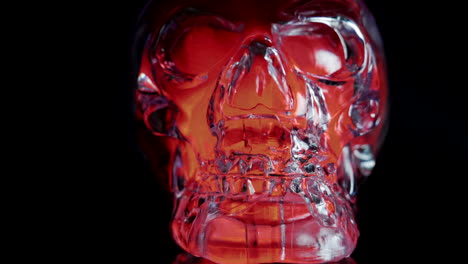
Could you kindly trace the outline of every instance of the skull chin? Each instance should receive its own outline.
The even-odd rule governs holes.
[[[256,263],[279,262],[321,263],[327,261],[336,261],[351,254],[355,246],[358,234],[352,211],[347,200],[342,197],[340,188],[330,179],[335,177],[334,172],[324,170],[320,164],[326,162],[326,158],[320,159],[323,154],[316,150],[308,159],[300,160],[294,159],[294,133],[275,118],[265,117],[261,118],[231,118],[225,122],[218,143],[219,157],[212,163],[217,171],[201,173],[198,180],[187,184],[183,194],[178,198],[172,227],[175,239],[186,250],[216,262],[229,263]],[[313,168],[306,171],[307,164],[315,164]]]
[[[297,176],[293,177],[240,175],[209,175],[189,187],[178,201],[172,226],[174,236],[182,247],[196,255],[200,255],[213,261],[225,263],[255,263],[282,262],[321,263],[327,261],[336,261],[347,256],[353,251],[358,235],[352,211],[347,202],[326,179],[316,176]]]

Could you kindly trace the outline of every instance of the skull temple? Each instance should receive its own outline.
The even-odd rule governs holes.
[[[261,263],[270,262],[293,263],[317,263],[340,260],[353,252],[358,236],[353,207],[358,184],[371,173],[385,126],[387,90],[384,61],[380,39],[371,15],[360,1],[347,0],[203,1],[192,0],[149,5],[144,16],[140,34],[142,45],[139,61],[138,89],[136,93],[138,118],[152,135],[163,137],[164,147],[171,153],[166,170],[175,199],[172,229],[176,242],[190,253],[221,263]],[[149,150],[162,147],[143,140],[142,149]]]

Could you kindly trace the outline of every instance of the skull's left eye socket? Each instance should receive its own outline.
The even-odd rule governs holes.
[[[205,81],[208,77],[209,71],[223,62],[241,41],[242,37],[241,33],[242,29],[242,24],[237,25],[216,16],[199,13],[191,10],[177,15],[163,26],[156,41],[156,48],[153,54],[156,62],[164,74],[165,79],[170,81],[179,88],[192,88]]]
[[[275,41],[296,70],[305,74],[329,81],[341,81],[359,74],[366,66],[368,62],[368,52],[366,48],[366,44],[365,36],[358,25],[351,20],[341,17],[309,17],[299,21],[293,21],[283,24],[274,24],[272,28],[274,35]]]

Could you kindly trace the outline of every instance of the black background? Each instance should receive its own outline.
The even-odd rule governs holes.
[[[464,236],[467,222],[462,212],[467,209],[463,182],[467,175],[466,94],[466,76],[462,72],[466,64],[463,43],[462,16],[456,15],[456,11],[465,8],[452,2],[410,1],[368,1],[367,5],[374,15],[382,36],[387,60],[391,103],[389,131],[377,161],[376,169],[361,188],[358,198],[359,213],[357,217],[361,233],[353,258],[360,264],[371,263],[422,263],[429,260],[433,263],[446,263],[465,254],[459,246],[467,244]],[[97,254],[101,260],[123,260],[148,263],[171,263],[180,251],[171,239],[169,225],[172,204],[171,197],[156,181],[134,139],[135,134],[132,108],[134,83],[136,78],[131,66],[131,50],[137,19],[146,1],[137,0],[108,3],[102,6],[90,5],[78,18],[87,24],[76,28],[80,33],[73,37],[91,52],[84,71],[73,78],[84,83],[80,90],[89,101],[80,103],[80,108],[93,113],[79,125],[90,144],[75,165],[87,174],[83,189],[76,198],[82,213],[77,219],[79,228],[84,234],[70,234],[71,239],[77,241],[78,255]]]

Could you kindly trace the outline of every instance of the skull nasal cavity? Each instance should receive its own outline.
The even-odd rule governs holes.
[[[287,83],[286,72],[280,59],[277,50],[266,42],[256,41],[251,41],[241,49],[235,58],[227,68],[228,88],[228,103],[233,107],[240,109],[251,109],[261,105],[271,109],[284,110],[291,110],[293,102],[290,89]]]

